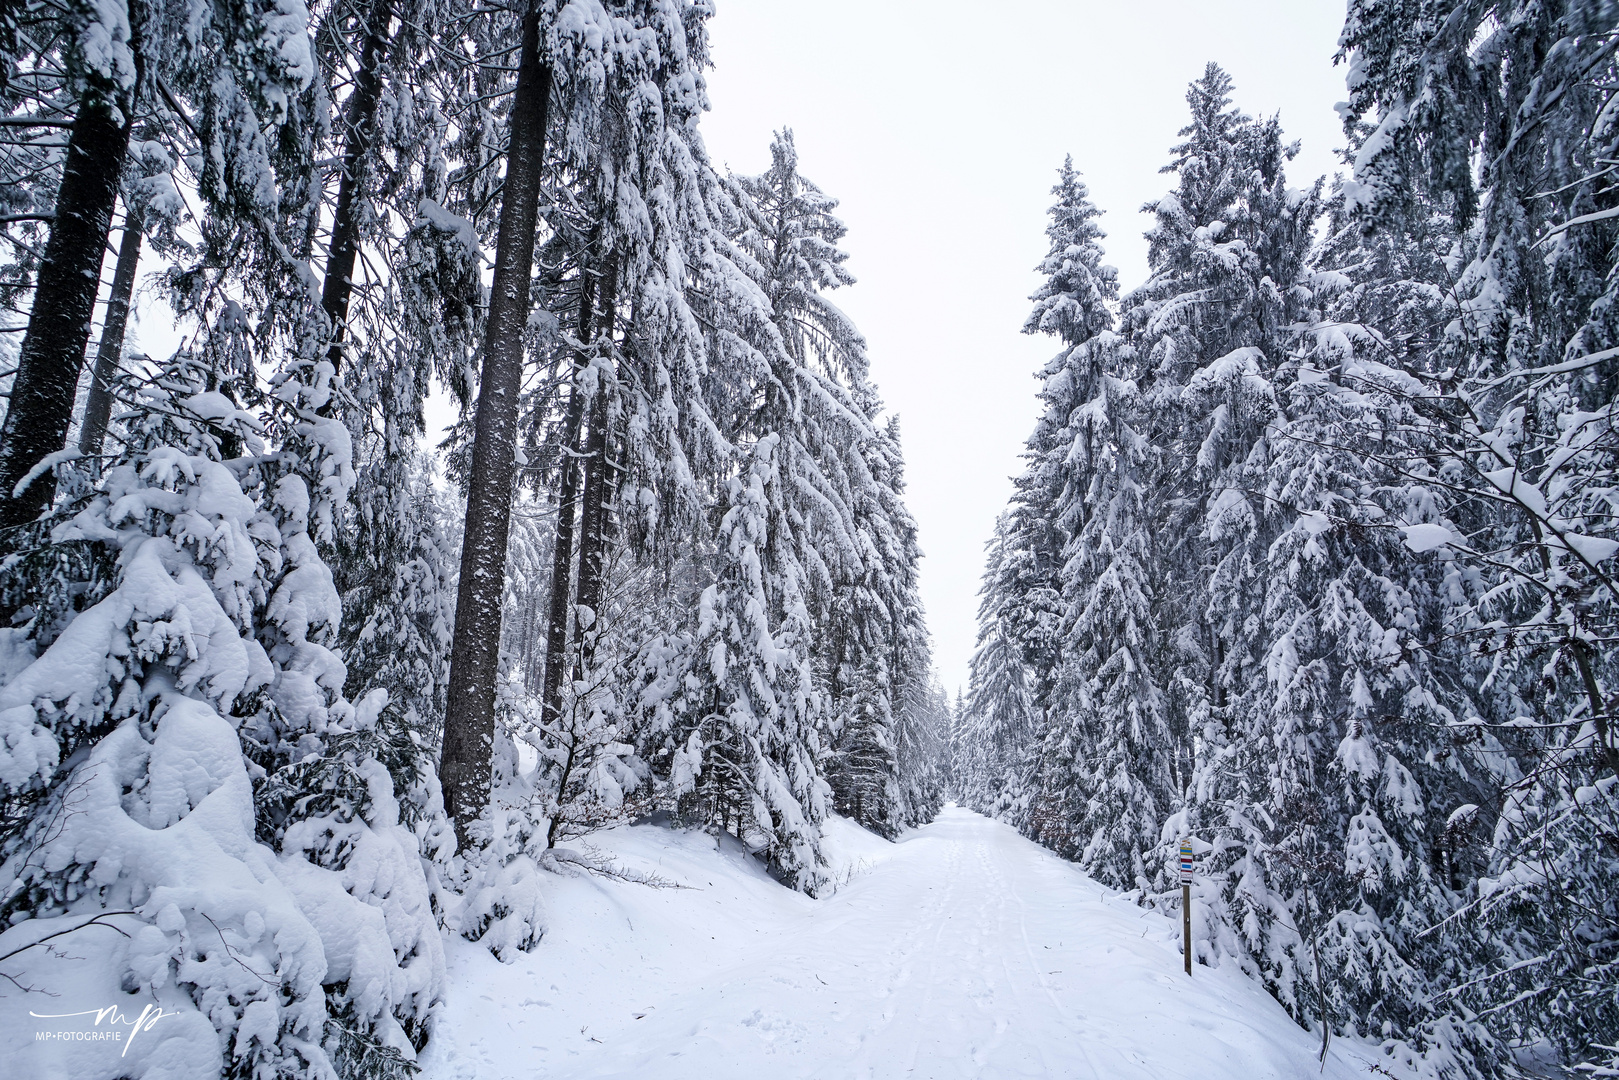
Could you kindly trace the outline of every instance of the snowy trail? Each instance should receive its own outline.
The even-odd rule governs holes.
[[[453,950],[449,1009],[424,1060],[427,1080],[518,1077],[781,1078],[1153,1078],[1365,1078],[1372,1050],[1336,1041],[1323,1073],[1315,1060],[1315,1038],[1295,1026],[1261,989],[1234,971],[1197,967],[1191,979],[1180,970],[1177,924],[1127,904],[1000,823],[948,807],[938,821],[891,846],[839,821],[833,842],[865,866],[833,897],[814,902],[777,887],[744,855],[700,834],[641,828],[609,833],[602,845],[625,862],[691,885],[691,889],[655,890],[608,881],[561,881],[547,938],[536,951],[505,967],[474,946]]]

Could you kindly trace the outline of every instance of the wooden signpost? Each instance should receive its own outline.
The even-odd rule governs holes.
[[[1179,849],[1180,875],[1183,891],[1183,942],[1184,968],[1187,975],[1191,975],[1192,965],[1191,922],[1190,917],[1191,887],[1194,871],[1193,848],[1190,836],[1181,840]]]

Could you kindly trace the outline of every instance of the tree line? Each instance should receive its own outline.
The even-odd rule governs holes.
[[[790,130],[776,134],[767,172],[747,177],[715,168],[701,140],[709,6],[692,0],[542,0],[510,7],[441,0],[234,3],[8,0],[0,15],[0,306],[17,316],[0,333],[7,385],[0,457],[0,976],[22,995],[93,985],[158,1001],[178,1018],[123,1065],[131,1076],[401,1076],[413,1072],[444,992],[444,927],[509,957],[545,932],[541,872],[597,865],[563,841],[644,814],[733,834],[784,883],[812,894],[827,883],[820,824],[836,810],[888,835],[931,818],[942,800],[947,706],[932,676],[898,427],[870,381],[865,340],[826,294],[853,283],[833,200],[802,174]],[[169,308],[186,336],[171,357],[134,356],[125,331],[139,305]],[[428,447],[424,407],[441,386],[460,410],[442,446]]]
[[[1591,2],[1394,4],[1354,0],[1338,54],[1348,69],[1346,176],[1290,188],[1285,171],[1294,151],[1277,122],[1238,111],[1230,78],[1214,64],[1187,89],[1190,119],[1165,168],[1174,187],[1149,204],[1149,279],[1126,293],[1103,260],[1098,213],[1071,164],[1061,169],[1029,332],[1056,336],[1062,348],[1041,374],[1042,412],[988,551],[969,694],[952,738],[961,795],[1145,904],[1179,911],[1174,852],[1187,834],[1207,843],[1191,910],[1199,961],[1235,965],[1261,982],[1307,1028],[1380,1042],[1394,1074],[1419,1076],[1600,1075],[1619,1065],[1619,815],[1618,660],[1619,442],[1614,425],[1619,369],[1616,23],[1612,7]]]

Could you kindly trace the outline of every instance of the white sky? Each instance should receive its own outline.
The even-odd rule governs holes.
[[[1145,279],[1147,217],[1137,210],[1171,186],[1159,170],[1187,117],[1184,89],[1214,59],[1233,76],[1238,107],[1253,115],[1280,113],[1286,135],[1303,143],[1288,173],[1294,187],[1339,168],[1332,151],[1343,142],[1333,104],[1344,98],[1343,70],[1331,64],[1344,14],[1343,0],[1153,0],[1147,3],[1027,0],[1013,4],[933,0],[718,0],[711,30],[715,70],[708,75],[713,109],[702,125],[714,162],[744,173],[764,171],[772,129],[792,127],[803,173],[840,201],[856,285],[834,296],[868,337],[874,379],[902,422],[910,508],[918,520],[923,550],[922,590],[941,678],[950,692],[966,684],[985,540],[1005,502],[1036,412],[1034,372],[1057,350],[1054,340],[1019,333],[1046,249],[1045,216],[1056,169],[1070,152],[1103,212],[1108,254],[1127,290]]]
[[[1341,134],[1332,105],[1345,96],[1342,70],[1331,65],[1344,10],[1343,0],[1157,0],[1144,4],[1078,0],[1019,0],[1018,4],[933,0],[719,0],[711,28],[715,69],[708,74],[713,110],[702,123],[714,162],[748,174],[766,169],[772,130],[793,127],[803,172],[840,201],[857,285],[834,296],[868,337],[874,379],[902,421],[910,508],[918,520],[923,550],[922,590],[941,678],[950,693],[966,683],[985,540],[1005,503],[1036,408],[1034,372],[1057,350],[1054,340],[1020,334],[1046,243],[1044,228],[1056,169],[1070,152],[1104,214],[1108,255],[1128,290],[1146,276],[1143,203],[1169,189],[1169,178],[1157,174],[1187,117],[1184,89],[1212,58],[1233,74],[1237,104],[1252,115],[1280,112],[1285,132],[1304,144],[1289,173],[1296,187],[1335,169]],[[165,356],[180,338],[165,310],[138,312],[131,345]],[[450,420],[448,401],[434,400],[431,420]]]

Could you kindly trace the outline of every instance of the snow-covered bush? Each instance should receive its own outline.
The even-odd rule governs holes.
[[[126,449],[79,501],[58,515],[43,548],[95,549],[113,569],[104,587],[89,579],[84,609],[42,608],[9,635],[0,713],[4,718],[3,796],[22,811],[0,850],[0,951],[11,990],[52,1004],[46,1012],[151,1004],[174,1016],[85,1076],[392,1076],[410,1071],[443,985],[443,956],[416,830],[433,804],[401,810],[401,798],[422,790],[423,752],[387,714],[385,691],[352,703],[343,697],[344,665],[331,648],[339,607],[313,536],[344,491],[347,447],[342,428],[316,415],[322,383],[287,379],[268,405],[283,445],[268,449],[261,419],[237,407],[240,392],[217,365],[183,353],[135,392]],[[50,1045],[31,1042],[8,1012],[5,1041],[45,1064]]]

